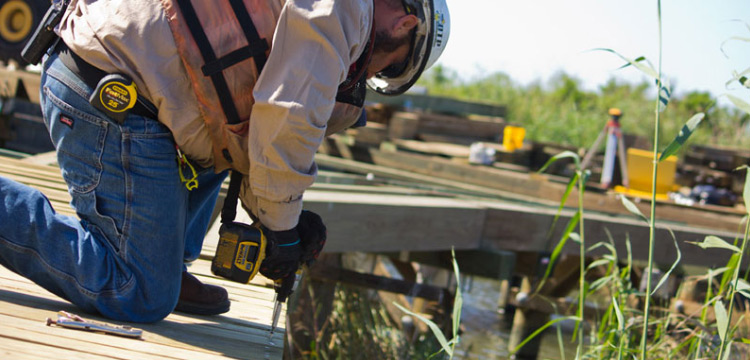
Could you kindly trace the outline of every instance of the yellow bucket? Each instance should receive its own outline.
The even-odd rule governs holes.
[[[627,163],[629,183],[629,189],[631,193],[639,193],[645,195],[651,195],[653,171],[653,152],[634,148],[627,149]],[[657,198],[666,198],[668,192],[675,190],[675,176],[677,164],[677,156],[669,156],[668,158],[660,162],[658,168],[656,182],[656,192]]]
[[[522,148],[525,135],[525,129],[521,127],[513,126],[507,125],[509,126],[505,126],[503,133],[503,145],[506,151],[513,152],[514,150]]]

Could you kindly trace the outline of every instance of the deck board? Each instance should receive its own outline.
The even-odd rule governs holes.
[[[281,359],[284,345],[286,308],[283,309],[277,330],[271,336],[270,328],[274,302],[272,282],[258,275],[249,286],[214,277],[210,271],[210,261],[205,257],[190,264],[189,271],[206,283],[219,285],[227,289],[232,305],[228,313],[217,316],[197,316],[174,312],[162,321],[151,324],[115,322],[94,314],[88,314],[30,281],[0,266],[0,359],[6,359],[205,359]],[[25,162],[0,156],[0,173],[4,176],[38,189],[48,197],[55,210],[61,213],[74,215],[68,204],[70,197],[57,167]],[[143,339],[139,340],[45,325],[47,317],[55,319],[59,310],[71,312],[93,321],[132,326],[143,330]]]
[[[50,351],[60,354],[65,358],[98,359],[104,358],[143,359],[155,358],[204,359],[230,358],[253,359],[280,359],[283,349],[284,328],[285,318],[281,316],[279,328],[270,338],[269,333],[273,302],[273,290],[257,282],[250,285],[236,284],[215,278],[204,272],[210,267],[207,260],[199,260],[189,269],[205,282],[224,286],[229,291],[232,307],[229,313],[219,316],[196,316],[178,313],[173,313],[163,321],[152,324],[117,323],[130,325],[144,330],[143,341],[55,327],[46,327],[46,318],[56,318],[56,312],[62,310],[72,312],[91,320],[115,323],[97,315],[84,313],[71,304],[59,298],[20,276],[0,266],[0,349],[9,356],[2,358],[49,358]]]

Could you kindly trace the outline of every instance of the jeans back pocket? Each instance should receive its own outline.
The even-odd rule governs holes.
[[[102,156],[109,123],[93,115],[80,111],[74,104],[70,104],[55,95],[50,88],[44,88],[46,98],[45,109],[46,119],[52,141],[57,151],[59,165],[62,170],[63,177],[72,191],[83,193],[92,191],[99,183],[102,171]]]

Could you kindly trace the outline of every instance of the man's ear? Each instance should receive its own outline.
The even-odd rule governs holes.
[[[394,26],[394,34],[398,37],[402,36],[406,36],[414,27],[418,25],[419,19],[414,15],[404,15],[399,18]]]

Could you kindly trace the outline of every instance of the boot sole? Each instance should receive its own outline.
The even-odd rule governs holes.
[[[230,308],[230,301],[226,300],[228,301],[222,303],[209,305],[205,304],[196,303],[185,301],[179,301],[176,307],[175,306],[175,311],[191,314],[198,315],[216,315],[228,312]]]

